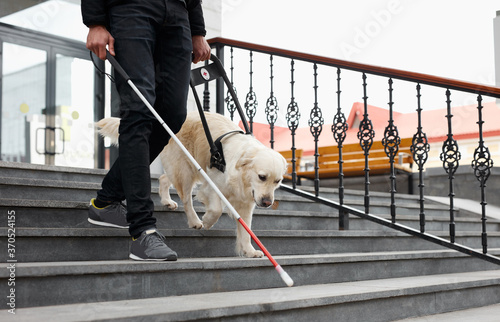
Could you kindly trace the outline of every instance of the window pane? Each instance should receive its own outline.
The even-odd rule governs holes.
[[[45,51],[9,43],[3,43],[2,86],[2,143],[1,147],[2,161],[28,162],[41,164],[45,163],[45,158],[36,153],[36,129],[45,126],[45,116],[42,112],[45,107],[46,97],[46,67],[47,55]]]
[[[94,104],[93,100],[94,96],[94,72],[92,62],[86,60],[58,54],[56,58],[56,127],[63,130],[56,131],[56,154],[55,163],[57,165],[92,168],[94,167],[94,139],[95,135],[93,123],[94,123]]]

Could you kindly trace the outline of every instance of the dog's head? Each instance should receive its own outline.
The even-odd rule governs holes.
[[[274,202],[274,192],[283,179],[283,175],[286,173],[287,163],[281,154],[269,148],[260,147],[258,148],[251,148],[245,152],[238,162],[236,167],[242,171],[244,183],[251,191],[252,196],[255,202],[258,207],[270,207]]]

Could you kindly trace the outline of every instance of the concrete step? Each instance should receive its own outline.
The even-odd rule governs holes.
[[[128,251],[131,240],[126,229],[88,228],[16,228],[16,258],[21,262],[64,261],[119,260],[128,258]],[[270,230],[253,230],[272,255],[296,255],[362,252],[428,250],[442,249],[439,245],[395,231],[324,231],[304,230],[282,231]],[[183,258],[206,257],[230,257],[235,256],[235,230],[198,230],[188,229],[166,230],[159,229],[166,236],[168,245]],[[458,232],[456,236],[456,243],[462,244],[472,248],[481,248],[481,236],[476,232]],[[488,247],[493,248],[500,247],[500,232],[491,232],[488,236]],[[0,246],[7,250],[7,228],[0,228]],[[447,238],[443,232],[428,232],[443,238]],[[7,261],[7,252],[0,254],[0,260]]]
[[[92,169],[68,167],[54,166],[12,162],[0,161],[1,177],[8,178],[36,179],[41,180],[50,180],[74,182],[101,183],[104,176],[107,172],[107,170],[99,169]]]
[[[172,211],[160,205],[156,177],[152,181],[152,195],[160,231],[167,236],[167,243],[181,256],[178,262],[145,263],[128,260],[129,236],[127,230],[99,228],[87,222],[87,204],[100,187],[105,170],[67,168],[0,162],[0,248],[7,249],[7,213],[16,210],[16,283],[17,315],[24,320],[101,320],[105,319],[138,320],[184,320],[253,321],[261,319],[281,321],[299,320],[330,321],[332,316],[344,321],[389,321],[487,305],[500,302],[500,272],[498,266],[389,229],[350,215],[350,231],[338,231],[338,210],[277,190],[278,210],[256,209],[252,229],[295,281],[295,288],[282,288],[283,283],[267,259],[247,259],[234,256],[235,222],[225,214],[211,231],[187,229],[183,209]],[[481,248],[480,221],[476,215],[456,209],[457,242],[473,248]],[[426,199],[426,232],[447,239],[449,208],[441,202]],[[417,196],[396,194],[397,222],[418,229],[419,200]],[[390,197],[388,193],[371,192],[371,212],[387,219]],[[500,255],[500,223],[489,219],[487,223],[489,253]],[[345,204],[363,210],[363,191],[346,190]],[[9,270],[0,270],[0,293],[8,294]],[[338,189],[321,189],[321,196],[338,201]],[[201,216],[204,208],[196,201],[196,209]],[[0,255],[0,260],[7,261],[6,252]],[[178,201],[178,195],[172,190],[173,199]]]
[[[278,194],[279,208],[286,210],[296,210],[320,212],[331,211],[331,208],[325,205],[294,195],[293,195],[287,193],[282,195]],[[417,216],[420,212],[420,205],[411,198],[407,198],[405,197],[396,199],[397,214],[402,215],[410,215]],[[379,214],[387,214],[390,206],[390,198],[389,194],[378,193],[381,198],[374,198],[370,200],[370,213],[378,215]],[[429,216],[449,216],[449,207],[443,204],[432,201],[425,203],[425,213]],[[358,198],[347,195],[344,200],[344,204],[355,208],[364,212],[364,202],[362,197]],[[457,217],[460,216],[460,209],[455,209],[454,212]],[[338,196],[335,196],[328,199],[338,202]]]
[[[49,180],[67,181],[72,182],[101,183],[108,170],[98,169],[87,169],[81,168],[39,165],[24,163],[10,162],[0,161],[0,168],[2,169],[0,177]],[[332,188],[325,188],[321,187],[321,195],[327,198],[338,199],[338,189]],[[351,199],[363,199],[364,192],[355,190],[345,189],[345,196],[351,196]],[[387,200],[388,193],[373,192],[371,194],[374,201]],[[417,203],[418,197],[413,195],[398,194],[398,197],[404,198]],[[152,179],[153,186],[157,186],[157,179],[159,175],[152,173]],[[313,187],[305,186],[298,186],[298,188],[311,192],[314,191]]]
[[[500,315],[500,304],[491,305],[468,309],[431,315],[424,316],[415,318],[410,318],[397,321],[399,322],[467,322],[471,321],[492,322],[498,322]]]
[[[38,200],[0,199],[0,212],[6,216],[9,210],[15,209],[17,214],[16,223],[17,227],[64,228],[96,228],[88,222],[88,202],[70,201]],[[336,209],[320,212],[293,210],[283,210],[278,206],[277,210],[256,208],[254,212],[252,227],[258,230],[270,229],[279,230],[338,230],[338,213]],[[178,209],[173,211],[163,206],[155,206],[155,216],[158,221],[158,227],[173,229],[187,229],[187,221],[181,204]],[[391,231],[392,229],[379,225],[350,214],[350,230],[378,230]],[[435,231],[447,231],[449,227],[449,219],[443,216],[426,216],[426,230]],[[481,231],[482,222],[476,218],[466,218],[458,217],[455,221],[457,231]],[[415,229],[420,229],[420,222],[418,217],[398,214],[396,222]],[[237,223],[227,214],[223,214],[214,228],[219,229],[233,229]],[[487,220],[487,232],[500,231],[500,220]],[[197,205],[195,209],[200,217],[205,213],[203,205]],[[0,221],[0,227],[6,227],[7,219]],[[389,214],[378,215],[386,219],[391,219]]]
[[[298,286],[289,288],[277,288],[189,295],[106,302],[102,301],[93,303],[17,309],[16,315],[26,321],[58,320],[63,321],[97,321],[110,320],[133,321],[141,320],[182,321],[250,321],[261,320],[284,321],[331,321],[333,316],[337,321],[391,321],[409,317],[414,317],[459,310],[498,303],[500,299],[500,270],[397,278],[340,283]],[[7,314],[6,310],[0,314]]]
[[[19,199],[75,201],[87,202],[94,197],[107,170],[93,169],[86,169],[25,164],[21,163],[0,162],[0,167],[2,171],[0,179],[0,194],[2,198]],[[328,207],[320,204],[315,204],[306,199],[291,195],[277,190],[276,197],[282,210],[294,210],[320,212],[328,212],[332,210]],[[398,215],[418,215],[419,211],[418,197],[414,195],[396,194],[396,204],[398,208]],[[374,214],[387,214],[387,208],[390,204],[390,193],[370,192],[371,202],[370,212]],[[345,204],[364,211],[364,191],[345,190]],[[426,216],[448,216],[449,212],[448,206],[426,199]],[[338,189],[322,188],[321,196],[336,201],[338,200]],[[159,204],[157,175],[153,175],[152,185],[153,199],[155,203]],[[305,186],[300,188],[310,192],[313,188]],[[174,200],[178,201],[175,191],[173,189]],[[460,212],[457,208],[455,216],[461,216]]]
[[[90,199],[96,197],[96,192],[100,187],[100,183],[86,182],[75,182],[55,180],[22,178],[10,178],[0,177],[0,194],[3,199],[51,200],[52,201],[78,201],[88,203]],[[325,205],[313,202],[307,199],[286,193],[277,193],[276,198],[280,210],[323,212],[331,213],[333,209]],[[414,216],[418,216],[420,209],[418,204],[404,199],[398,199],[396,204],[398,215],[406,216],[410,215]],[[445,205],[434,202],[426,203],[425,210],[426,216],[435,217],[449,217],[449,207]],[[390,203],[386,196],[387,200],[383,201],[372,200],[370,204],[370,212],[373,214],[387,214]],[[346,198],[345,204],[364,211],[364,203],[360,200]],[[151,196],[156,205],[161,205],[160,199],[158,193],[158,188],[153,187]],[[172,199],[180,204],[179,199],[174,189],[171,189]],[[460,215],[460,211],[456,208],[455,213],[458,218]],[[201,203],[195,201],[194,205],[201,206]]]
[[[206,258],[180,259],[176,262],[162,262],[148,263],[129,260],[109,261],[16,263],[16,290],[18,307],[26,307],[123,300],[244,290],[274,288],[285,286],[267,259],[225,258]],[[392,278],[491,270],[498,269],[496,265],[452,251],[444,250],[429,251],[385,252],[311,255],[275,256],[277,260],[294,280],[296,286],[359,281]],[[1,270],[0,275],[0,294],[8,294],[8,286],[9,270]],[[496,249],[493,253],[500,254],[500,249]]]

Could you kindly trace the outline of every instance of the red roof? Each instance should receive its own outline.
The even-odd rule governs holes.
[[[477,105],[469,105],[471,106],[452,107],[452,132],[455,140],[478,138],[478,114]],[[422,127],[427,136],[429,142],[437,142],[446,140],[448,129],[446,114],[446,108],[433,110],[422,111]],[[495,102],[483,103],[483,137],[500,136],[500,109]],[[393,113],[394,124],[397,126],[400,138],[408,138],[413,137],[417,130],[417,112],[409,113]],[[388,124],[389,114],[389,109],[368,105],[368,113],[375,131],[375,141],[381,141],[383,137],[385,128]],[[349,127],[344,144],[359,143],[357,136],[359,122],[363,119],[364,107],[363,103],[357,102],[353,106],[347,119]],[[304,150],[304,155],[312,155],[314,150],[314,141],[309,126],[296,129],[295,146]],[[274,127],[274,149],[278,151],[290,150],[292,145],[290,130],[286,127]],[[253,123],[253,135],[266,146],[270,146],[270,130],[268,124]],[[324,124],[318,142],[320,146],[336,145],[331,129],[332,124]]]

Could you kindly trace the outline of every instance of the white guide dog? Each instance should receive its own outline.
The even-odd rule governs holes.
[[[224,173],[214,168],[210,168],[210,148],[198,112],[190,112],[177,136],[186,148],[213,181],[250,228],[252,221],[252,214],[256,204],[259,207],[270,207],[274,202],[274,192],[282,180],[288,164],[281,154],[265,146],[252,136],[237,133],[226,136],[222,140],[223,151],[226,164],[226,168]],[[169,187],[173,185],[180,197],[185,209],[189,227],[197,229],[210,229],[217,221],[223,212],[224,204],[214,191],[179,148],[175,142],[171,139],[160,155],[165,172],[160,178],[160,194],[162,203],[172,209],[176,209],[178,205],[170,198]],[[237,125],[227,118],[219,114],[206,112],[205,116],[214,140],[223,134],[240,129]],[[248,257],[262,257],[263,253],[259,250],[255,250],[251,243],[251,238],[242,226],[238,224],[237,229],[236,252],[240,255]],[[118,142],[118,134],[119,118],[107,118],[100,120],[97,124],[100,134],[111,138],[114,144]],[[201,221],[193,207],[192,194],[194,185],[201,182],[196,198],[205,205],[206,211]]]

